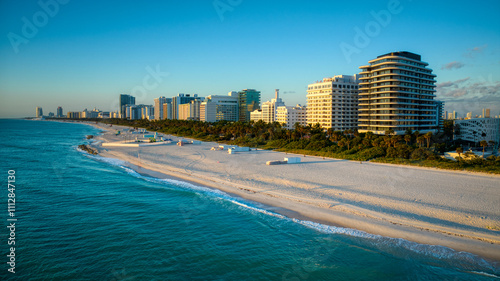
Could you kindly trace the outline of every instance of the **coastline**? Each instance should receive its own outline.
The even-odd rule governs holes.
[[[494,261],[500,261],[500,246],[499,229],[475,231],[480,227],[473,225],[462,225],[463,221],[438,214],[427,221],[418,219],[420,214],[390,214],[390,212],[379,212],[373,209],[357,207],[354,201],[349,204],[340,200],[332,200],[332,194],[318,194],[312,195],[307,191],[316,189],[299,182],[287,182],[282,171],[275,180],[257,176],[253,182],[237,177],[238,172],[246,173],[255,167],[242,167],[241,159],[228,161],[225,168],[227,175],[215,174],[212,166],[219,162],[206,156],[206,152],[201,153],[197,150],[216,143],[206,143],[205,147],[193,146],[188,149],[172,146],[149,148],[113,148],[97,146],[101,156],[123,160],[128,167],[139,173],[158,178],[166,178],[177,179],[221,190],[229,194],[266,205],[266,209],[293,218],[312,221],[324,224],[359,230],[372,234],[395,238],[401,238],[422,244],[439,245],[475,254]],[[447,173],[439,169],[372,163],[359,164],[349,161],[351,166],[356,164],[360,170],[376,167],[392,167],[390,173],[396,171],[393,181],[405,182],[400,178],[414,174],[417,170]],[[308,172],[306,165],[315,163],[315,165],[333,163],[345,166],[348,160],[332,159],[324,160],[320,157],[306,156],[307,162],[296,165],[303,171]],[[184,155],[176,155],[176,160],[188,157],[188,162],[172,165],[162,161],[154,161],[159,151],[168,151],[168,155],[173,157],[175,153],[188,152]],[[411,203],[396,197],[377,204],[381,207],[387,207],[387,202],[391,201],[391,210],[398,210],[398,199],[400,205]],[[96,138],[103,141],[117,141],[106,126],[86,123],[108,132]],[[262,153],[270,160],[286,157],[287,153],[266,151]],[[473,173],[468,172],[463,176],[468,177],[488,178],[498,180],[496,176]],[[495,209],[493,213],[494,218],[489,220],[496,226],[500,226],[499,212]],[[218,159],[237,158],[224,152],[216,151]],[[284,190],[283,185],[291,188],[294,184],[302,186],[304,190]],[[259,161],[263,156],[256,152],[251,156],[253,160]],[[444,213],[448,216],[455,211],[442,208]],[[344,192],[356,195],[356,191],[350,191],[344,187]],[[435,219],[445,221],[448,223],[431,223]],[[281,170],[291,169],[295,165],[282,165],[287,167]],[[199,163],[209,164],[204,168],[198,167]],[[238,171],[228,171],[228,165]],[[367,195],[359,191],[358,196]],[[455,175],[460,171],[450,171]],[[433,202],[423,202],[431,206]],[[257,172],[263,167],[257,167]],[[439,205],[433,209],[440,209]],[[417,219],[410,219],[413,215]]]

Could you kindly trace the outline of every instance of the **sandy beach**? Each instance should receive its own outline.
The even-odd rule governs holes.
[[[421,168],[333,159],[262,150],[230,154],[226,151],[211,150],[217,143],[202,142],[199,146],[192,144],[179,147],[175,143],[148,147],[104,147],[98,142],[96,146],[101,156],[124,160],[137,172],[161,178],[174,177],[221,190],[240,197],[267,205],[272,211],[289,216],[363,231],[388,237],[401,238],[424,244],[447,246],[458,251],[465,251],[500,262],[500,176]],[[125,133],[116,137],[114,132],[124,127],[101,124],[91,124],[106,131],[95,139],[105,142],[123,141]],[[266,161],[282,160],[286,157],[301,157],[301,163],[271,166],[266,166]],[[168,136],[174,140],[181,138]]]

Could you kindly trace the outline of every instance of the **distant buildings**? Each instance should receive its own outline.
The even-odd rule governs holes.
[[[239,106],[238,102],[239,98],[237,92],[231,91],[233,92],[229,92],[227,96],[217,95],[211,95],[206,98],[200,105],[200,121],[210,122],[225,121],[239,121]]]
[[[490,109],[486,108],[488,109],[483,108],[482,113],[482,117],[485,118],[490,118]]]
[[[150,120],[154,119],[154,109],[152,105],[147,105],[141,104],[139,105],[129,105],[125,106],[125,118],[131,120],[147,119]]]
[[[250,113],[258,109],[260,109],[260,92],[255,90],[256,89],[244,89],[238,93],[239,99],[239,121],[243,122],[247,122],[250,121]]]
[[[455,132],[454,139],[459,139],[472,142],[479,142],[483,140],[496,142],[497,146],[500,142],[500,118],[472,118],[474,119],[462,120],[454,120],[454,126],[458,125],[458,131],[460,132]]]
[[[200,110],[201,100],[197,99],[194,99],[187,103],[179,105],[178,112],[178,119],[181,120],[192,120],[199,121],[200,119]]]
[[[421,133],[434,132],[437,126],[436,119],[436,104],[434,100],[435,94],[435,79],[436,75],[432,74],[432,69],[427,68],[428,63],[421,61],[421,56],[410,52],[394,52],[379,56],[375,59],[369,61],[369,65],[361,66],[360,78],[359,109],[359,131],[381,134],[390,129],[394,130],[396,134],[403,134],[409,129],[413,131],[417,130]]]
[[[135,97],[134,97],[130,95],[121,94],[120,96],[120,100],[119,104],[120,108],[120,118],[127,118],[127,116],[126,111],[127,111],[126,107],[131,105],[135,105]]]
[[[443,101],[437,101],[436,99],[436,114],[435,116],[437,125],[439,130],[442,130],[444,125],[444,117],[443,119],[444,113],[444,108],[445,102]]]
[[[86,109],[83,111],[81,113],[79,118],[93,118],[91,119],[99,118],[99,113],[100,115],[101,111],[95,108],[91,111],[89,111]]]
[[[81,116],[81,112],[67,112],[67,118],[70,119],[77,119],[82,118]]]
[[[164,118],[164,114],[163,105],[166,103],[171,103],[173,99],[169,98],[165,98],[163,95],[162,97],[156,98],[154,100],[154,109],[155,107],[154,118],[156,120],[161,120],[166,118]]]
[[[301,106],[299,103],[295,106],[278,106],[276,114],[276,121],[280,123],[284,128],[289,129],[294,129],[296,123],[302,126],[307,126],[307,113],[306,106]]]
[[[172,104],[171,99],[168,99],[171,101],[164,103],[163,104],[163,120],[169,120],[173,119],[173,115]]]
[[[39,118],[43,117],[43,111],[41,107],[36,107],[36,112],[35,116],[38,118]]]
[[[449,120],[453,120],[457,119],[457,114],[454,110],[453,112],[449,112],[447,116],[448,121]],[[470,112],[470,117],[468,118],[472,118],[472,112]]]
[[[64,117],[63,110],[64,109],[60,106],[58,107],[57,108],[56,113],[56,117],[60,118],[63,117]]]
[[[261,107],[262,111],[262,120],[267,123],[272,123],[276,121],[276,116],[277,108],[281,106],[285,106],[285,104],[279,96],[279,89],[275,89],[275,98],[270,101],[264,102]]]
[[[203,98],[199,98],[197,94],[195,94],[192,96],[189,94],[184,94],[180,93],[172,98],[172,119],[180,119],[179,116],[180,105],[189,103],[193,100],[200,100]],[[182,117],[186,117],[184,115],[184,113]]]
[[[314,125],[318,123],[325,129],[331,128],[335,130],[343,131],[349,129],[358,130],[358,96],[359,92],[358,85],[358,75],[351,76],[347,75],[339,75],[331,78],[326,78],[321,81],[308,85],[307,96],[307,124]]]

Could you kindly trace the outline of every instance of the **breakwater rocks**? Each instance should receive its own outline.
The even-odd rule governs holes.
[[[97,150],[87,145],[82,145],[84,144],[80,145],[79,144],[78,148],[90,154],[96,155],[98,154]]]

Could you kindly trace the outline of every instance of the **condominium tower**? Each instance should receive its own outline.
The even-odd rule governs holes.
[[[194,100],[200,100],[203,98],[199,98],[197,94],[195,94],[192,96],[189,94],[184,94],[180,93],[172,98],[172,119],[181,119],[179,115],[180,105],[185,104],[187,104]]]
[[[163,96],[154,99],[154,109],[155,107],[154,115],[154,119],[156,120],[160,120],[165,119],[164,117],[163,104],[171,102],[173,100],[170,98],[166,98]]]
[[[434,100],[435,94],[435,79],[436,75],[432,74],[432,69],[427,68],[428,63],[421,61],[421,56],[410,52],[393,52],[379,56],[375,59],[369,61],[369,65],[361,66],[360,78],[359,111],[359,132],[372,132],[376,134],[382,134],[391,129],[397,134],[404,134],[408,129],[422,133],[431,131],[435,132],[438,125],[436,118],[438,108]]]
[[[120,97],[120,104],[119,102],[120,108],[120,118],[126,118],[127,114],[127,110],[126,107],[131,105],[135,105],[135,97],[134,97],[130,95],[121,94]]]
[[[246,122],[250,121],[250,113],[255,110],[260,108],[260,92],[253,89],[244,89],[238,93],[239,97],[239,121]]]
[[[318,123],[324,128],[331,128],[337,131],[351,130],[356,130],[358,125],[358,75],[339,75],[331,78],[326,78],[321,81],[308,85],[307,104],[307,124],[314,125]]]
[[[43,117],[43,111],[41,107],[36,107],[36,117],[39,118]]]
[[[63,109],[60,105],[58,108],[57,106],[56,117],[60,118],[64,117],[63,113]]]

